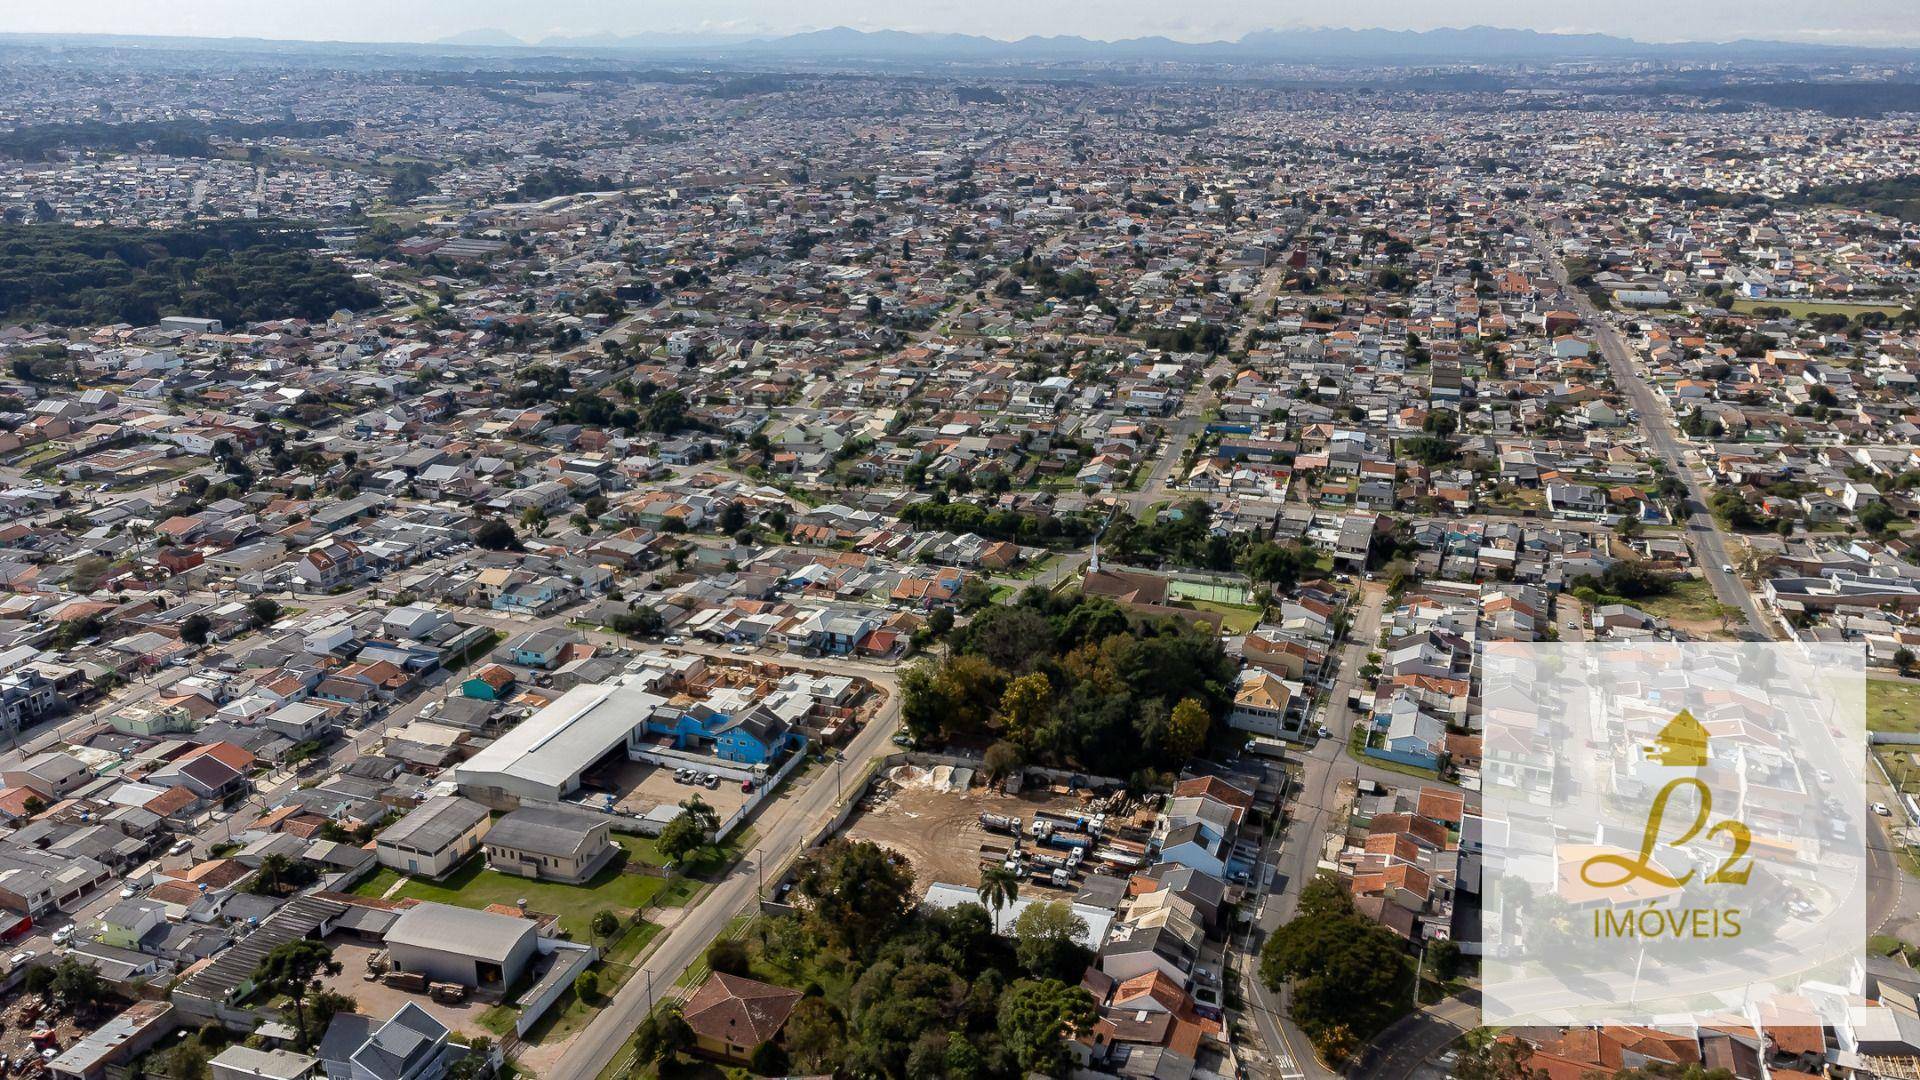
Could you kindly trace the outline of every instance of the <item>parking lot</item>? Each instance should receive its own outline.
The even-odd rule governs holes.
[[[716,787],[676,782],[673,770],[642,762],[618,762],[596,774],[596,781],[606,784],[616,792],[616,807],[623,812],[641,816],[659,805],[678,805],[696,794],[724,820],[744,804],[749,795],[742,791],[739,782],[722,777]]]

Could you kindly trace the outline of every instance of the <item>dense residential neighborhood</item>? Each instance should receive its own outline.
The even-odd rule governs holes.
[[[1257,51],[1179,54],[920,57],[851,31],[853,45],[715,56],[473,43],[407,47],[5,36],[0,47],[0,1074],[353,1080],[727,1076],[1198,1078],[1913,1080],[1919,1055],[1920,677],[1920,154],[1911,53],[1749,61],[1640,49],[1554,61],[1299,61]],[[1553,906],[1519,907],[1495,888],[1513,825],[1482,794],[1547,795],[1554,782],[1489,715],[1488,648],[1720,642],[1847,645],[1866,660],[1866,830],[1827,827],[1867,862],[1867,952],[1843,984],[1796,986],[1659,1023],[1480,1027],[1488,926],[1565,921],[1609,903],[1550,872]],[[1630,771],[1639,730],[1618,744],[1549,747]],[[1839,817],[1807,789],[1778,815]],[[1795,917],[1819,894],[1776,894]]]

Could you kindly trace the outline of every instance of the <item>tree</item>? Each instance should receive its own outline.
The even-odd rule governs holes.
[[[1910,675],[1915,664],[1916,657],[1912,650],[1901,646],[1895,653],[1892,659],[1894,664],[1902,675]]]
[[[928,614],[926,626],[930,634],[935,637],[942,636],[952,629],[955,621],[955,615],[951,608],[944,607],[938,607]]]
[[[182,640],[193,645],[205,645],[209,638],[212,628],[212,621],[205,615],[198,612],[187,617],[181,624],[180,633]]]
[[[810,918],[818,935],[860,957],[869,956],[899,925],[914,906],[913,872],[903,859],[868,841],[835,840],[799,862],[796,887],[811,903]]]
[[[1487,1033],[1483,1031],[1470,1034],[1466,1040],[1467,1045],[1451,1070],[1456,1080],[1528,1080],[1537,1075],[1544,1075],[1531,1067],[1532,1047],[1520,1039],[1510,1036],[1484,1037]]]
[[[475,544],[483,549],[499,551],[523,551],[522,543],[510,524],[500,518],[489,518],[474,531],[473,538]]]
[[[1076,977],[1075,964],[1084,971],[1087,955],[1077,941],[1088,933],[1087,923],[1065,901],[1029,904],[1014,921],[1012,929],[1018,962],[1032,975],[1039,978]]]
[[[1054,630],[1045,616],[1027,606],[994,606],[980,611],[969,626],[961,651],[979,654],[1000,669],[1022,675],[1051,650]]]
[[[1173,708],[1163,744],[1174,765],[1184,761],[1200,751],[1205,744],[1213,720],[1204,703],[1195,698],[1189,697],[1183,699]]]
[[[1030,738],[1047,720],[1053,700],[1052,686],[1046,675],[1036,672],[1021,677],[1010,682],[1000,700],[999,711],[1003,726],[1018,740]]]
[[[611,910],[601,910],[594,914],[590,923],[590,930],[596,939],[603,941],[613,936],[619,929],[619,919]]]
[[[280,605],[272,599],[263,597],[251,601],[248,606],[251,621],[256,628],[270,625],[279,618],[281,611]]]
[[[34,968],[29,975],[47,972],[44,983],[38,992],[50,995],[58,1006],[75,1011],[89,1009],[103,1000],[107,992],[105,982],[94,967],[69,955],[51,968]]]
[[[254,972],[255,983],[271,992],[284,994],[291,1000],[296,1012],[296,1028],[302,1031],[302,1046],[312,1045],[306,1040],[304,1003],[316,980],[321,974],[338,975],[343,966],[333,959],[332,948],[312,938],[300,938],[277,945],[260,961]]]
[[[600,994],[599,977],[595,972],[589,969],[581,972],[576,978],[574,984],[574,989],[577,999],[588,1003],[597,1000]]]
[[[982,766],[989,783],[998,782],[1021,767],[1023,763],[1023,756],[1019,747],[1014,743],[1004,740],[998,740],[989,746],[983,755]]]
[[[1091,1027],[1097,1017],[1095,1002],[1085,989],[1053,979],[1016,981],[1002,997],[998,1013],[999,1028],[1023,1070],[1054,1076],[1065,1075],[1069,1063],[1068,1038]]]
[[[1260,976],[1270,989],[1291,985],[1291,1014],[1324,1053],[1334,1054],[1355,1037],[1370,1037],[1393,1014],[1393,1003],[1404,997],[1411,972],[1404,949],[1390,931],[1359,914],[1345,891],[1324,875],[1303,887],[1297,916],[1274,932],[1262,950]]]
[[[705,846],[713,829],[717,827],[717,815],[696,795],[683,804],[683,810],[663,828],[656,840],[656,849],[670,861],[678,863]]]
[[[640,1063],[661,1064],[670,1060],[680,1051],[692,1045],[694,1038],[693,1032],[684,1019],[679,1003],[670,1002],[662,1005],[642,1022],[635,1032],[635,1054]]]
[[[830,1005],[820,996],[807,996],[797,1002],[789,1016],[784,1032],[792,1065],[809,1074],[829,1073],[835,1071],[845,1040],[844,1026]]]
[[[494,1058],[495,1048],[491,1038],[480,1035],[469,1042],[466,1053],[448,1067],[445,1076],[446,1080],[488,1080],[494,1073]]]
[[[736,976],[747,976],[751,967],[751,959],[746,943],[738,938],[724,938],[715,941],[709,948],[706,955],[709,967],[713,971]]]
[[[1876,501],[1867,504],[1857,512],[1857,517],[1862,527],[1872,534],[1883,534],[1895,517],[1894,513],[1885,503]]]
[[[789,1063],[788,1056],[776,1042],[768,1041],[759,1044],[753,1048],[748,1061],[749,1068],[756,1074],[762,1076],[787,1076]]]
[[[1017,899],[1019,888],[1018,875],[1002,866],[993,866],[982,870],[980,883],[977,889],[977,894],[982,905],[994,913],[994,925],[997,931],[1002,910]]]

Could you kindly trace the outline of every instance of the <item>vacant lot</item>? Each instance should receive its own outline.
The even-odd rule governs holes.
[[[1866,692],[1867,729],[1874,731],[1905,733],[1920,733],[1920,683],[1886,679],[1868,679]]]

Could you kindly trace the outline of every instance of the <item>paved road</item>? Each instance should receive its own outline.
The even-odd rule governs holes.
[[[1320,740],[1300,757],[1303,766],[1290,805],[1291,819],[1278,838],[1278,852],[1263,852],[1262,863],[1276,868],[1269,892],[1257,915],[1258,936],[1247,943],[1253,946],[1294,916],[1301,888],[1314,877],[1329,832],[1337,822],[1332,813],[1338,797],[1338,781],[1351,775],[1391,776],[1345,757],[1344,734],[1353,721],[1345,700],[1379,634],[1385,599],[1384,588],[1367,586],[1360,599],[1325,716],[1334,738]],[[1286,1055],[1277,1070],[1282,1076],[1326,1080],[1336,1075],[1318,1061],[1304,1032],[1288,1016],[1284,993],[1270,993],[1252,973],[1250,957],[1246,965],[1249,1010],[1269,1051]]]
[[[1374,1041],[1374,1051],[1348,1074],[1355,1080],[1405,1080],[1428,1059],[1439,1053],[1468,1030],[1480,1025],[1480,996],[1477,991],[1469,991],[1406,1016],[1392,1025]]]
[[[549,1074],[552,1080],[591,1080],[608,1064],[649,1011],[651,1003],[694,963],[733,917],[754,907],[761,870],[777,871],[787,863],[834,813],[845,794],[841,776],[849,783],[862,774],[869,761],[893,751],[890,738],[898,730],[899,696],[896,688],[879,714],[855,737],[830,771],[815,775],[803,788],[779,799],[762,811],[755,824],[759,845],[667,935],[613,999],[576,1038]]]
[[[1564,265],[1551,255],[1551,250],[1536,231],[1533,240],[1562,290],[1562,298],[1591,326],[1617,385],[1628,397],[1650,446],[1687,489],[1685,526],[1696,561],[1719,600],[1740,610],[1746,625],[1741,637],[1750,640],[1767,640],[1773,636],[1771,628],[1744,582],[1733,572],[1723,568],[1733,566],[1730,541],[1707,509],[1708,493],[1702,479],[1687,458],[1688,443],[1678,431],[1662,397],[1643,379],[1633,356],[1609,318],[1592,304],[1583,290],[1570,286]]]

